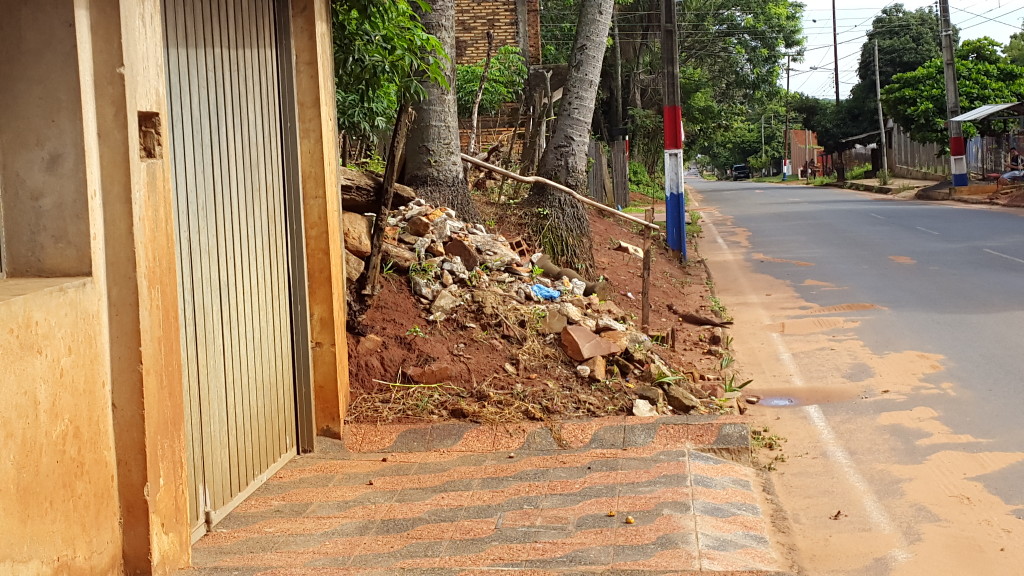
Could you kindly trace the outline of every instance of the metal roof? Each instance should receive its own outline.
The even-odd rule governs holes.
[[[1000,112],[1006,111],[1020,115],[1024,115],[1024,103],[1015,102],[1013,103],[995,104],[985,105],[960,115],[951,119],[953,121],[975,121],[985,119]]]

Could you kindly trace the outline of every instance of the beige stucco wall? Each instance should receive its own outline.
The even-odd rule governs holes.
[[[6,251],[4,267],[11,276],[87,276],[91,271],[87,201],[85,191],[82,119],[74,28],[74,10],[70,2],[0,0],[0,127],[0,151],[3,189],[0,193]]]
[[[0,356],[4,363],[0,375],[0,447],[0,574],[33,575],[37,574],[94,575],[119,573],[121,549],[110,404],[110,388],[104,364],[106,348],[101,329],[100,293],[92,279],[63,282],[0,281]]]

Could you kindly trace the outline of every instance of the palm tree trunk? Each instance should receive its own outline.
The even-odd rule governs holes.
[[[439,40],[450,59],[443,64],[448,85],[444,87],[428,82],[423,84],[428,96],[414,107],[416,114],[407,143],[403,182],[416,190],[418,195],[434,205],[446,206],[456,211],[460,218],[470,221],[479,220],[478,212],[472,202],[462,165],[455,88],[455,0],[431,0],[432,11],[420,14],[425,30]]]
[[[597,94],[610,25],[614,0],[582,0],[574,45],[559,115],[554,132],[545,150],[537,171],[537,175],[556,181],[585,195],[587,183],[587,154]],[[587,213],[580,202],[560,192],[536,184],[523,204],[534,211],[533,230],[545,252],[559,265],[575,269],[583,276],[589,276],[594,269],[593,246]]]

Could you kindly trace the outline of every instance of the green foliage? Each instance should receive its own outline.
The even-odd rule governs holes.
[[[415,102],[426,95],[419,81],[425,80],[444,85],[446,81],[442,65],[445,54],[437,39],[426,33],[410,2],[425,11],[430,6],[421,0],[398,0],[383,2],[372,0],[332,0],[334,61],[335,67],[339,129],[358,139],[371,143],[376,142],[379,133],[387,129],[393,121],[399,102]]]
[[[653,199],[660,200],[665,200],[665,195],[663,177],[653,178],[648,171],[647,167],[636,161],[630,161],[628,177],[630,191],[647,196]]]
[[[1022,30],[1011,35],[1010,39],[1003,52],[1007,59],[1013,64],[1020,66],[1024,66],[1024,27]]]
[[[894,76],[891,84],[882,90],[883,105],[887,113],[917,141],[947,144],[948,134],[945,124],[946,112],[946,96],[942,59],[933,59],[916,70]],[[956,53],[956,60],[961,109],[966,111],[986,104],[1016,102],[1024,98],[1024,68],[1010,63],[1000,55],[1001,44],[987,37],[979,39],[964,41]],[[977,127],[966,122],[963,126],[965,136],[969,137],[977,133]],[[999,125],[987,127],[997,132],[1006,127]]]
[[[878,41],[879,65],[879,75],[881,86],[886,87],[895,75],[914,71],[925,63],[941,56],[937,14],[929,7],[910,11],[898,3],[883,8],[880,13],[872,22],[872,29],[867,33],[858,64],[858,83],[852,88],[850,96],[837,112],[839,116],[840,137],[847,137],[878,130],[878,119],[875,78],[874,41]]]
[[[502,46],[493,57],[479,106],[479,113],[483,115],[494,115],[503,104],[518,101],[521,96],[528,69],[518,47],[512,46]],[[483,72],[484,60],[475,64],[457,66],[456,91],[459,117],[469,118]]]

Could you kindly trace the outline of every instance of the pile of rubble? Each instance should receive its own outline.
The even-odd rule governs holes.
[[[653,416],[661,413],[722,410],[728,400],[739,408],[736,398],[726,398],[720,382],[703,381],[698,374],[677,374],[662,359],[652,338],[635,328],[632,316],[608,299],[610,287],[604,282],[587,282],[571,270],[557,268],[545,255],[531,252],[523,240],[489,233],[483,225],[462,222],[451,209],[432,206],[417,198],[393,212],[386,225],[382,259],[384,272],[406,274],[412,291],[432,323],[454,318],[471,328],[474,317],[510,319],[521,331],[550,349],[557,347],[563,351],[562,361],[571,360],[580,378],[598,381],[617,379],[631,383],[636,396],[632,411],[639,416]],[[370,217],[352,213],[344,213],[348,279],[353,282],[363,271],[363,258],[370,254]],[[443,381],[448,372],[427,367],[406,372],[417,384],[435,384]],[[709,331],[711,343],[722,343],[721,327]],[[519,374],[514,366],[505,364],[509,374]]]

